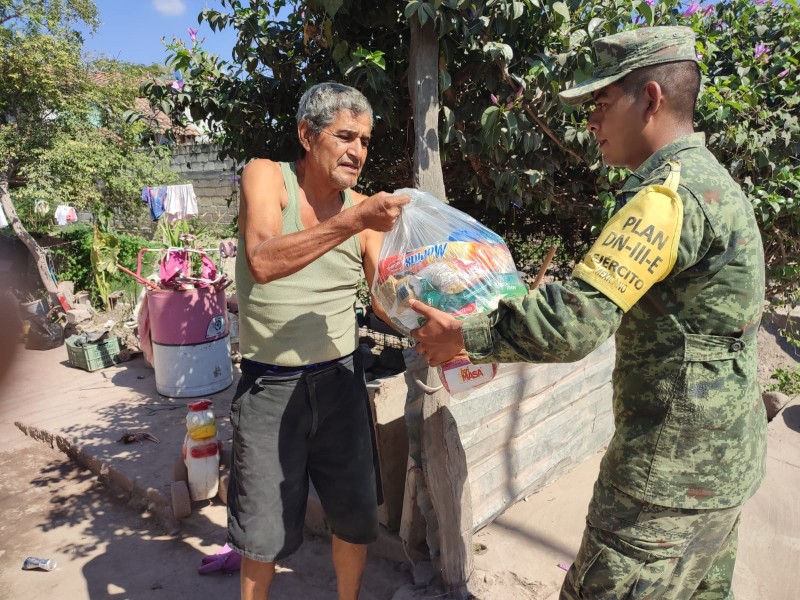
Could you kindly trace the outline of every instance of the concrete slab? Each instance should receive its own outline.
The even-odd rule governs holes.
[[[20,353],[3,395],[8,399],[0,409],[4,431],[12,423],[26,434],[66,453],[107,482],[129,495],[132,504],[150,511],[168,532],[177,532],[178,524],[172,517],[170,491],[174,460],[180,456],[182,442],[185,435],[186,403],[196,399],[173,399],[159,395],[155,388],[154,371],[145,364],[141,356],[113,367],[91,372],[71,367],[67,361],[66,346],[47,351],[25,351]],[[217,417],[219,438],[226,444],[232,435],[227,417],[234,386],[210,396]],[[125,433],[149,433],[161,441],[126,444],[119,441]]]

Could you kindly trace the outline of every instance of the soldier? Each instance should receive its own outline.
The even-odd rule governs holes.
[[[561,598],[665,598],[732,599],[731,583],[737,547],[737,531],[742,504],[756,491],[765,473],[766,417],[757,382],[756,334],[760,323],[765,281],[763,248],[753,209],[738,185],[705,147],[704,134],[693,132],[693,112],[700,84],[693,31],[684,27],[648,27],[595,40],[596,68],[593,78],[559,94],[566,105],[594,102],[587,127],[595,136],[605,163],[633,170],[619,194],[616,212],[568,282],[542,286],[521,299],[503,300],[497,310],[460,321],[416,301],[412,306],[426,318],[426,325],[412,332],[421,353],[434,366],[464,350],[474,362],[570,362],[584,357],[615,332],[616,364],[613,376],[615,431],[601,464],[580,549],[562,587]]]

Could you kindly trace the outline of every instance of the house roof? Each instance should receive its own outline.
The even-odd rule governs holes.
[[[153,109],[146,98],[139,97],[135,99],[133,110],[142,115],[147,119],[150,124],[150,129],[155,133],[164,134],[169,130],[173,130],[177,136],[186,138],[201,137],[202,133],[196,126],[190,125],[183,127],[175,125],[167,114],[160,110]],[[111,73],[96,71],[90,73],[90,77],[93,82],[99,85],[105,85],[121,81],[121,73]],[[142,79],[139,83],[143,83],[149,79]]]
[[[178,135],[189,137],[199,137],[203,134],[197,127],[190,125],[183,127],[178,126],[173,123],[167,114],[160,110],[154,110],[150,105],[147,99],[143,98],[136,98],[134,109],[140,114],[146,117],[151,123],[151,129],[158,133],[163,134],[171,129]]]

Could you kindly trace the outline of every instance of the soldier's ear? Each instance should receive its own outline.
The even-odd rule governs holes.
[[[642,99],[646,107],[644,116],[645,120],[649,120],[655,116],[660,111],[664,111],[664,96],[663,91],[659,83],[655,81],[650,81],[646,83],[642,92]]]

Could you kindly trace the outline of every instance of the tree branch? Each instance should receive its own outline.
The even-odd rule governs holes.
[[[0,26],[4,25],[7,21],[17,18],[19,18],[23,15],[19,12],[6,16],[5,18],[0,19]]]
[[[563,143],[553,132],[542,119],[531,110],[530,106],[526,105],[524,108],[526,113],[530,116],[544,132],[549,137],[555,142],[557,146],[580,162],[588,166],[588,162],[582,157],[566,146]]]

